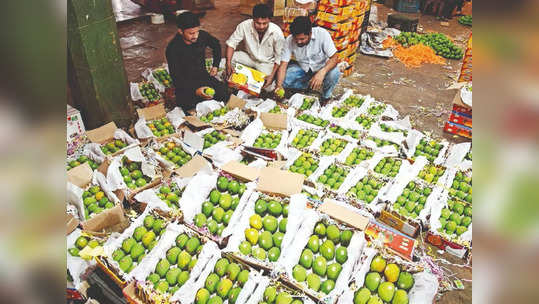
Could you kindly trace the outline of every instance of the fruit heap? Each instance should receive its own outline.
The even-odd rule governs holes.
[[[270,110],[269,109],[269,113],[282,113],[282,112],[281,108],[277,105],[275,107]]]
[[[95,185],[89,188],[85,191],[84,191],[82,195],[85,212],[85,219],[89,218],[91,214],[98,214],[106,209],[114,208],[114,203],[109,200],[103,191],[99,186]]]
[[[444,174],[446,170],[444,167],[436,166],[429,164],[428,164],[421,170],[418,177],[424,180],[428,183],[437,183],[438,179]]]
[[[298,265],[294,266],[292,273],[294,279],[299,282],[307,282],[308,288],[317,292],[322,292],[328,295],[334,288],[336,282],[342,269],[342,265],[347,261],[348,257],[347,247],[350,243],[353,233],[350,229],[341,231],[336,225],[332,225],[326,226],[324,223],[320,222],[315,225],[314,231],[300,257]]]
[[[291,144],[294,147],[301,149],[308,147],[309,147],[318,136],[318,132],[313,130],[305,130],[301,129],[303,130],[299,130],[296,136],[293,140]]]
[[[309,192],[303,190],[301,193],[306,195],[307,197],[307,198],[319,201],[321,201],[321,199],[318,195],[309,193]]]
[[[154,289],[161,293],[166,293],[173,294],[190,278],[190,272],[197,262],[198,255],[204,246],[201,241],[197,236],[191,237],[184,232],[176,237],[175,247],[174,245],[166,251],[166,257],[160,259],[155,268],[154,272],[147,276],[146,281],[149,281],[153,285]]]
[[[202,205],[202,212],[198,214],[194,217],[194,224],[200,228],[206,227],[211,234],[215,236],[221,236],[223,230],[227,227],[232,216],[239,203],[241,197],[246,189],[246,185],[234,179],[229,179],[223,176],[220,176],[217,181],[217,189],[215,189],[210,192],[209,201],[204,202]]]
[[[303,100],[303,102],[300,108],[301,111],[310,109],[313,105],[315,101],[315,99],[311,97],[305,97]]]
[[[176,183],[172,183],[170,186],[166,185],[161,186],[158,190],[157,196],[171,208],[180,208],[179,203],[179,201],[182,195],[182,191],[177,187]]]
[[[367,176],[362,179],[353,187],[349,190],[348,195],[355,197],[361,201],[365,202],[369,205],[378,195],[379,190],[387,183],[380,179],[376,178],[372,176]]]
[[[145,98],[150,101],[155,101],[160,99],[160,96],[158,92],[152,83],[144,82],[146,83],[140,83],[139,86],[139,90],[141,95]]]
[[[212,111],[214,112],[209,113],[206,115],[201,117],[200,120],[204,122],[210,122],[215,118],[223,115],[230,111],[230,110],[227,105],[225,107]]]
[[[322,118],[317,118],[311,115],[307,114],[304,113],[297,117],[299,120],[304,121],[311,124],[322,127],[325,127],[329,125],[329,121],[321,119]]]
[[[347,141],[340,139],[330,138],[323,142],[320,148],[320,153],[323,155],[329,156],[333,155],[337,155],[342,152],[348,143]]]
[[[403,134],[405,136],[407,136],[408,132],[405,130],[400,129],[392,127],[382,123],[380,126],[381,130],[385,132],[391,132],[389,133],[395,132],[399,132]]]
[[[105,154],[107,155],[118,152],[120,150],[126,147],[128,145],[123,141],[118,139],[110,142],[101,146],[101,151]]]
[[[155,136],[158,137],[176,133],[176,131],[174,127],[166,117],[164,117],[164,118],[152,121],[147,123],[147,125]]]
[[[463,53],[462,49],[454,45],[452,41],[445,35],[440,33],[436,33],[420,34],[408,32],[402,32],[394,39],[405,47],[415,45],[420,43],[433,49],[437,55],[450,59],[460,59],[463,57]]]
[[[431,162],[432,162],[438,157],[439,153],[443,146],[443,145],[438,142],[434,140],[428,141],[423,138],[422,138],[417,146],[414,154],[414,158],[418,156],[424,156]]]
[[[352,151],[347,157],[345,161],[345,164],[349,166],[357,165],[363,161],[371,158],[374,156],[374,152],[370,151],[365,148],[361,148],[357,147],[352,150]]]
[[[462,202],[453,200],[448,200],[447,207],[441,210],[440,222],[441,224],[440,232],[444,232],[449,235],[455,234],[459,236],[468,230],[469,225],[472,223],[472,207]]]
[[[257,259],[263,261],[267,259],[271,262],[276,262],[280,256],[281,250],[281,244],[286,232],[287,221],[289,204],[272,198],[263,197],[257,200],[255,204],[255,213],[249,219],[250,226],[244,232],[245,240],[239,246],[239,251],[245,255],[252,256]]]
[[[413,287],[414,283],[413,274],[401,270],[397,264],[393,263],[388,264],[384,258],[378,255],[371,261],[370,270],[365,277],[364,286],[354,293],[353,304],[380,304],[384,303],[399,304],[409,304],[408,294],[409,290]]]
[[[167,160],[170,161],[180,167],[192,159],[192,156],[183,150],[182,146],[172,141],[169,141],[162,147],[156,152],[162,156]]]
[[[384,111],[386,107],[386,105],[384,104],[377,104],[379,105],[374,105],[370,107],[369,106],[368,112],[370,115],[377,116],[381,115]]]
[[[265,290],[263,294],[263,302],[259,302],[259,304],[285,304],[283,303],[290,304],[303,304],[303,301],[299,299],[294,299],[291,294],[286,291],[278,290],[277,287],[273,286],[268,286]]]
[[[428,187],[423,187],[417,184],[412,181],[406,186],[401,195],[397,199],[393,206],[393,208],[396,212],[405,217],[409,217],[415,219],[423,208],[429,195],[432,193],[432,189]]]
[[[400,169],[402,162],[401,160],[388,157],[386,157],[381,160],[374,169],[375,172],[386,176],[395,177],[398,173]]]
[[[365,99],[364,97],[360,97],[353,95],[345,99],[344,104],[355,107],[359,107],[364,103]]]
[[[455,176],[453,183],[449,191],[449,195],[460,200],[468,203],[472,203],[472,178],[465,175],[462,171],[458,171]]]
[[[162,84],[166,87],[168,88],[172,87],[172,84],[173,82],[170,75],[166,69],[157,69],[152,72],[153,76]]]
[[[375,142],[375,143],[377,147],[390,146],[388,145],[394,146],[397,150],[397,152],[400,148],[398,144],[391,142],[387,140],[384,140],[370,136],[367,139],[372,141]]]
[[[317,159],[313,158],[311,154],[305,153],[302,154],[302,155],[298,157],[290,167],[289,170],[292,172],[302,174],[307,178],[318,168],[319,161]]]
[[[318,182],[322,183],[328,188],[335,190],[339,189],[339,188],[344,181],[347,176],[349,172],[349,168],[344,168],[331,164],[318,179]]]
[[[130,161],[125,155],[122,159],[122,167],[120,167],[120,172],[123,177],[123,179],[129,189],[135,189],[147,185],[147,183],[151,182],[151,178],[143,174],[141,170],[141,162]]]
[[[345,107],[333,107],[332,112],[332,116],[337,118],[341,118],[345,116],[348,113],[350,109]]]
[[[80,257],[78,253],[84,249],[84,248],[88,246],[93,249],[94,248],[100,245],[101,245],[97,240],[93,239],[91,240],[87,237],[83,236],[79,236],[76,240],[74,246],[75,244],[75,247],[69,248],[68,251],[69,254],[74,257]]]
[[[268,132],[266,133],[262,133],[255,141],[253,145],[253,146],[257,148],[274,149],[278,146],[281,141],[282,136],[282,132],[278,132],[272,133]]]
[[[216,143],[220,141],[224,141],[226,138],[225,134],[222,133],[217,131],[218,130],[213,130],[213,131],[204,135],[204,143],[203,147],[204,149],[208,148],[212,146]]]
[[[362,125],[364,129],[370,129],[372,125],[375,121],[375,119],[366,115],[362,114],[356,118],[356,122],[357,122]]]
[[[144,220],[143,224],[135,229],[131,237],[125,239],[122,243],[121,248],[116,249],[112,254],[113,260],[119,263],[120,268],[123,272],[128,273],[130,272],[140,263],[147,253],[153,249],[157,243],[160,235],[164,232],[167,224],[163,219],[155,217],[151,215],[147,215]]]
[[[336,134],[338,134],[342,136],[346,136],[346,135],[350,136],[355,139],[359,139],[360,133],[360,131],[358,130],[349,129],[345,129],[341,127],[336,125],[333,125],[328,129],[332,132]]]
[[[96,162],[84,155],[81,155],[75,160],[70,161],[67,165],[67,170],[69,170],[82,164],[87,162],[90,167],[92,170],[96,170],[98,168],[99,164],[99,163]]]
[[[470,26],[472,26],[472,16],[470,15],[466,15],[458,18],[458,22],[463,25]]]
[[[232,262],[225,258],[221,258],[216,263],[213,272],[206,277],[204,288],[199,289],[196,294],[194,304],[222,304],[228,300],[227,303],[234,304],[242,288],[248,280],[249,275],[249,271],[239,264]]]

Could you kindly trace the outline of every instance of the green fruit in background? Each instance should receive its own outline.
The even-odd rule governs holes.
[[[377,290],[382,278],[378,272],[370,272],[366,275],[365,280],[365,287],[367,287],[371,292],[375,292]]]
[[[134,239],[130,237],[130,238],[125,239],[122,243],[122,248],[126,253],[131,251],[131,249],[136,243],[135,239]]]
[[[304,267],[308,269],[311,268],[314,259],[314,255],[313,252],[309,249],[304,249],[301,256],[300,257],[299,263]]]
[[[229,264],[229,262],[226,258],[222,258],[218,260],[216,264],[215,263],[214,271],[219,277],[223,277]]]
[[[463,217],[461,223],[464,227],[468,227],[472,222],[472,221],[471,217],[467,216]]]
[[[252,255],[256,258],[260,260],[265,260],[267,256],[267,255],[266,251],[263,248],[257,247],[252,250]]]
[[[237,194],[239,191],[240,186],[238,182],[237,181],[233,181],[228,184],[228,191],[233,194]]]
[[[70,255],[75,257],[79,257],[79,249],[75,247],[68,249],[68,251]],[[115,251],[113,254],[113,260],[114,258],[114,253],[116,253]],[[114,259],[117,261],[120,259]],[[120,248],[119,250],[121,251]],[[123,255],[123,252],[122,253]]]
[[[241,286],[242,286],[248,281],[249,275],[249,271],[247,270],[242,270],[237,277],[237,280],[240,285]]]
[[[255,208],[255,213],[261,216],[264,216],[267,210],[267,205],[266,201],[260,199],[256,201]]]
[[[222,177],[222,176],[218,178],[217,187],[220,191],[226,191],[228,187],[228,179],[226,177]]]
[[[323,282],[320,289],[323,293],[328,294],[333,290],[335,286],[335,282],[332,280],[330,279]]]
[[[369,300],[367,303],[368,304],[383,304],[382,300],[380,299],[378,295],[373,295]]]
[[[313,267],[312,265],[313,272],[320,276],[325,276],[327,269],[327,262],[325,258],[321,256],[317,256],[313,262]]]
[[[306,270],[303,266],[299,265],[295,265],[297,266],[294,266],[292,274],[294,279],[299,282],[302,282],[306,280],[307,274]]]
[[[164,230],[165,224],[164,220],[160,219],[156,219],[153,224],[152,226],[152,230],[156,233],[154,234],[158,234],[160,233],[163,228]]]
[[[144,222],[144,227],[147,229],[152,229],[155,220],[153,216],[149,215],[145,217]]]
[[[375,271],[380,273],[383,272],[386,266],[386,262],[384,258],[383,259],[380,255],[376,255],[371,262],[370,269],[371,271]]]
[[[329,240],[333,241],[334,243],[338,243],[340,240],[340,232],[339,228],[335,225],[331,225],[327,227],[326,234]]]
[[[213,296],[213,297],[209,299],[208,304],[222,304],[223,302],[222,298],[217,295]]]
[[[220,281],[217,286],[217,293],[221,298],[225,298],[227,297],[229,292],[232,287],[233,284],[231,280],[227,278],[225,278]]]
[[[276,247],[272,247],[268,252],[268,260],[271,262],[276,262],[278,259],[280,255],[280,249]]]
[[[397,286],[399,289],[403,289],[408,291],[413,285],[414,284],[414,280],[412,274],[408,272],[401,272],[399,275],[397,282]]]
[[[334,264],[330,264],[327,268],[327,275],[329,279],[336,281],[342,269],[342,267],[341,265],[337,263],[332,263]]]
[[[112,257],[114,261],[118,261],[122,259],[125,255],[125,253],[122,249],[118,248],[113,252]]]
[[[147,278],[147,280],[151,282],[151,283],[155,285],[158,281],[159,281],[160,277],[158,274],[154,273],[150,274]]]
[[[200,245],[200,241],[197,237],[193,237],[189,239],[186,244],[185,249],[189,254],[193,255],[197,249]]]
[[[147,231],[147,229],[143,226],[139,226],[141,227],[138,227],[134,230],[133,237],[138,243],[139,240],[140,242],[142,238]]]
[[[252,246],[250,245],[252,244],[247,241],[244,241],[240,244],[239,249],[240,253],[242,253],[244,255],[250,255],[251,253]]]
[[[218,204],[221,195],[220,192],[217,190],[212,190],[210,194],[210,202],[214,204]]]
[[[168,271],[170,267],[170,264],[167,259],[161,259],[157,264],[155,270],[156,273],[162,278],[165,276]]]
[[[240,292],[241,292],[241,288],[234,288],[232,289],[231,289],[228,295],[228,300],[230,304],[235,304]]]
[[[233,214],[234,210],[230,209],[231,210],[226,211],[224,215],[223,216],[222,220],[223,224],[228,225],[230,221]]]
[[[176,239],[176,245],[181,249],[183,249],[185,245],[189,239],[188,235],[184,233],[179,235],[178,236]]]
[[[240,266],[238,264],[234,263],[230,263],[227,267],[226,272],[227,275],[230,280],[235,281],[237,277],[241,270]]]
[[[210,297],[210,293],[207,289],[203,288],[202,288],[198,290],[195,297],[195,303],[198,304],[206,304],[208,301]]]
[[[177,264],[179,268],[183,270],[187,270],[188,268],[188,266],[191,261],[192,257],[187,251],[184,250],[180,252],[177,257]]]
[[[145,247],[149,249],[150,244],[155,240],[156,236],[155,232],[153,231],[148,231],[147,234],[146,232],[142,238],[142,243]]]
[[[331,260],[334,258],[335,254],[335,246],[331,240],[327,240],[320,246],[319,250],[322,256],[327,260]]]
[[[337,248],[335,252],[335,257],[336,261],[340,264],[344,264],[347,260],[348,258],[347,251],[346,247],[341,246]]]
[[[258,232],[259,231],[253,228],[249,228],[244,231],[245,236],[245,239],[253,245],[257,244],[259,236]]]
[[[189,261],[188,270],[191,271],[193,269],[196,264],[198,260],[196,258],[192,258],[190,262]]]
[[[130,254],[133,260],[137,259],[143,254],[144,254],[145,249],[143,245],[141,243],[137,243],[133,245],[131,249]]]
[[[277,294],[276,288],[272,286],[270,286],[265,289],[263,296],[264,301],[269,302],[267,303],[272,303],[275,301]]]
[[[353,304],[366,304],[369,300],[371,296],[371,291],[368,289],[364,287],[354,294]]]
[[[271,200],[268,205],[268,210],[270,214],[276,217],[280,216],[280,215],[282,212],[282,205],[278,202],[274,200]]]
[[[82,236],[79,236],[76,241],[75,244],[76,247],[81,250],[85,247],[86,247],[88,243],[88,239]]]
[[[172,268],[174,269],[170,269],[166,274],[166,280],[170,287],[176,285],[178,277],[181,271],[181,270],[177,268]]]
[[[218,229],[218,224],[215,220],[211,219],[207,221],[206,225],[208,229],[211,234],[216,234]]]
[[[308,241],[307,246],[313,253],[317,253],[319,249],[319,240],[318,236],[314,235],[310,237]]]
[[[198,213],[194,218],[194,222],[197,227],[201,228],[206,225],[207,218],[206,217],[203,213]]]
[[[282,241],[284,237],[284,233],[280,232],[275,232],[273,235],[273,241],[274,245],[280,248],[281,248]]]
[[[448,232],[446,233],[452,234],[455,230],[457,226],[457,224],[453,221],[448,221],[446,225],[445,226],[445,230]]]
[[[217,221],[218,223],[222,223],[222,220],[224,216],[225,212],[225,211],[222,207],[218,207],[213,209],[212,215],[213,219]]]
[[[225,193],[220,196],[219,203],[220,207],[224,209],[225,211],[229,209],[231,206],[232,202],[232,198],[230,194],[226,193]]]
[[[202,213],[207,217],[211,216],[212,212],[214,208],[213,204],[207,201],[202,204]]]
[[[128,272],[126,271],[131,267],[132,263],[132,258],[128,255],[129,256],[124,256],[121,260],[120,258],[119,265],[120,269],[124,272]]]
[[[277,220],[274,216],[270,215],[266,215],[263,219],[262,222],[264,229],[272,233],[276,231],[278,226],[278,224]]]
[[[286,233],[287,219],[288,218],[283,218],[279,223],[279,231],[283,233]]]
[[[459,236],[463,234],[463,233],[467,231],[467,228],[463,226],[457,226],[456,230],[456,234]]]
[[[213,273],[211,273],[206,279],[205,283],[205,287],[210,293],[211,294],[215,292],[217,287],[217,285],[220,280],[219,276],[217,274]]]
[[[314,273],[309,273],[311,274],[307,275],[307,283],[309,288],[313,290],[318,291],[320,288],[321,280],[320,282],[320,277]]]
[[[395,292],[393,299],[391,303],[394,304],[408,304],[409,302],[408,295],[406,291],[399,289]]]
[[[265,231],[261,233],[258,240],[258,245],[263,248],[263,249],[268,250],[272,247],[273,247],[273,242],[271,233],[269,231]]]
[[[343,246],[348,246],[350,243],[351,239],[353,235],[353,232],[350,230],[345,230],[341,232],[340,237],[340,241]]]
[[[393,283],[397,281],[400,273],[400,269],[397,264],[392,263],[387,265],[384,271],[384,275],[386,280]]]
[[[289,293],[285,292],[282,292],[278,294],[275,301],[276,304],[290,304],[292,301],[293,300],[292,297]]]
[[[164,280],[160,280],[155,287],[156,290],[162,293],[166,293],[169,287],[169,284]]]
[[[389,302],[391,301],[394,295],[395,291],[395,287],[393,283],[389,282],[385,282],[381,283],[378,289],[378,294],[382,301]]]
[[[96,203],[96,199],[93,197],[88,197],[83,200],[83,204],[86,206],[89,206]]]

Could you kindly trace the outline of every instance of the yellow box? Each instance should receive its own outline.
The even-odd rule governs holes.
[[[257,96],[259,95],[263,87],[266,75],[263,73],[254,69],[241,64],[236,64],[234,68],[235,68],[235,73],[231,75],[228,81],[229,86],[246,92],[252,95]]]

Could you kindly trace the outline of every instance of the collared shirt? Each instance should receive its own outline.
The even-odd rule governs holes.
[[[245,41],[246,49],[247,52],[253,60],[263,63],[281,63],[281,57],[284,41],[284,36],[282,31],[279,26],[271,22],[270,22],[261,42],[259,39],[259,35],[254,26],[254,19],[248,19],[239,24],[234,32],[229,38],[226,43],[226,44],[235,50],[241,41]]]
[[[300,67],[306,72],[312,71],[315,72],[323,68],[331,56],[332,57],[337,51],[335,45],[328,31],[319,27],[314,27],[312,30],[312,34],[310,42],[306,46],[300,47],[296,44],[293,38],[293,34],[286,38],[285,46],[283,50],[282,61],[289,62],[293,54]]]

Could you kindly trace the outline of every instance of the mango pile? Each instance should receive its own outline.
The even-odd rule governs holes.
[[[393,209],[402,216],[407,217],[414,219],[418,216],[421,210],[424,209],[424,206],[428,197],[432,193],[432,188],[426,186],[422,186],[412,181],[406,187],[398,198],[394,204]]]
[[[204,287],[198,290],[195,297],[195,304],[221,304],[227,302],[233,304],[236,302],[238,296],[249,277],[249,271],[242,266],[225,258],[221,258],[217,262],[212,273],[208,275],[205,281]]]
[[[290,293],[279,288],[275,286],[268,286],[265,290],[263,296],[263,302],[259,302],[259,304],[303,304],[303,301],[299,299],[294,299]]]
[[[92,170],[96,170],[100,164],[96,162],[84,155],[80,155],[76,160],[69,161],[67,165],[67,170],[69,170],[78,166],[85,163],[89,163],[88,164]]]
[[[422,138],[416,148],[413,159],[418,156],[423,156],[427,158],[430,162],[433,162],[438,156],[440,152],[440,151],[443,147],[443,145],[435,140],[427,141],[426,139]]]
[[[282,113],[282,112],[281,108],[277,105],[268,112],[270,113]]]
[[[325,127],[329,125],[329,121],[319,118],[313,116],[308,114],[303,113],[297,117],[299,120],[304,121],[311,124],[322,127]]]
[[[139,90],[141,95],[145,98],[150,101],[155,101],[160,99],[160,96],[157,90],[153,84],[148,82],[144,82],[139,84]]]
[[[365,99],[364,97],[360,97],[353,95],[351,95],[351,96],[345,99],[344,104],[349,106],[358,107],[359,107],[364,103]]]
[[[407,135],[409,133],[405,130],[400,129],[389,126],[381,122],[380,127],[382,131],[391,133],[398,132],[402,133],[406,138]]]
[[[320,148],[320,152],[321,154],[326,156],[337,155],[342,152],[348,143],[347,141],[340,139],[330,138],[323,142]]]
[[[125,155],[122,159],[122,167],[120,167],[120,172],[123,177],[123,179],[129,189],[134,189],[146,186],[152,179],[142,173],[141,168],[141,162],[136,162],[129,160]]]
[[[280,144],[282,136],[282,133],[278,132],[264,132],[256,139],[253,145],[254,147],[261,148],[270,149],[274,149]]]
[[[359,139],[360,135],[360,131],[358,130],[349,129],[345,129],[341,127],[336,125],[333,125],[328,129],[332,132],[336,134],[338,134],[342,136],[346,136],[346,135],[350,136],[355,139]]]
[[[341,185],[343,183],[349,172],[349,168],[344,168],[333,164],[330,165],[318,179],[318,181],[326,186],[326,187],[336,191]]]
[[[377,116],[381,115],[385,110],[386,106],[385,104],[379,104],[377,105],[371,105],[373,106],[369,107],[368,112],[370,115]]]
[[[317,159],[313,158],[311,154],[305,153],[304,153],[299,157],[298,157],[290,167],[289,170],[292,172],[302,174],[307,178],[318,168],[319,161]]]
[[[81,251],[88,246],[89,247],[93,249],[94,248],[101,245],[100,242],[94,239],[91,239],[88,237],[80,235],[76,240],[74,244],[74,247],[69,248],[68,251],[69,254],[74,257],[80,257],[79,252]]]
[[[375,119],[364,114],[362,114],[357,117],[356,118],[356,122],[357,122],[362,125],[363,128],[367,130],[371,128],[372,125],[375,121]]]
[[[431,164],[427,164],[420,172],[418,176],[420,178],[426,181],[427,183],[432,184],[436,184],[438,180],[445,172],[445,168],[440,166],[435,166]]]
[[[101,146],[101,150],[105,155],[109,155],[117,152],[122,149],[126,147],[127,145],[128,144],[123,141],[118,139],[114,140],[113,140]]]
[[[334,107],[332,110],[332,116],[336,118],[341,118],[345,116],[349,111],[350,109],[346,107]]]
[[[378,163],[374,169],[375,172],[386,176],[392,177],[396,177],[400,169],[402,162],[403,161],[398,159],[387,157],[385,158],[384,158]]]
[[[168,88],[172,87],[173,82],[170,75],[166,69],[157,69],[152,72],[153,76],[162,84],[166,87]]]
[[[301,111],[307,110],[311,108],[314,105],[315,99],[311,97],[305,97],[303,100],[303,102],[300,108]]]
[[[349,190],[348,195],[356,198],[359,200],[368,204],[371,204],[378,195],[379,191],[386,183],[386,182],[373,176],[366,176],[361,179],[356,185]]]
[[[371,158],[374,156],[374,152],[364,148],[355,147],[347,157],[345,161],[345,165],[352,166],[357,165],[363,161]]]
[[[449,191],[450,196],[452,197],[471,204],[472,202],[472,178],[468,176],[461,171],[458,171],[456,174],[451,187]]]
[[[469,225],[472,223],[472,207],[469,205],[463,202],[453,200],[449,199],[446,207],[442,209],[440,219],[441,227],[439,231],[442,231],[449,235],[455,234],[459,236],[468,230]]]
[[[177,144],[173,141],[169,141],[164,144],[160,149],[156,151],[159,154],[165,159],[173,163],[178,167],[182,166],[192,159],[192,156],[183,149],[181,145]]]
[[[180,191],[175,183],[172,183],[171,186],[165,185],[159,187],[157,195],[162,201],[166,203],[168,207],[177,209],[180,208],[179,203],[180,198],[181,200],[182,191]]]
[[[217,142],[224,141],[226,138],[225,134],[221,132],[214,130],[213,131],[204,135],[204,141],[203,148],[205,149],[210,147],[217,143]]]
[[[230,111],[230,110],[227,105],[210,113],[201,117],[200,120],[204,122],[210,122],[215,118],[223,115]]]
[[[150,129],[152,132],[154,136],[159,137],[167,135],[176,133],[176,131],[174,127],[166,117],[164,117],[164,118],[152,121],[147,123],[147,125]]]
[[[114,203],[108,199],[108,198],[100,187],[95,185],[88,188],[87,190],[83,192],[82,196],[84,207],[85,219],[89,219],[92,214],[98,214],[105,210],[105,209],[109,209],[114,207]]]
[[[299,130],[296,136],[293,140],[291,144],[292,146],[297,148],[299,149],[303,149],[309,147],[318,136],[318,132],[317,132],[313,130],[305,130],[301,129],[303,130]]]
[[[400,148],[398,144],[391,142],[390,141],[377,138],[371,136],[366,139],[371,140],[376,144],[377,147],[392,146],[394,146],[398,152],[400,149]]]

